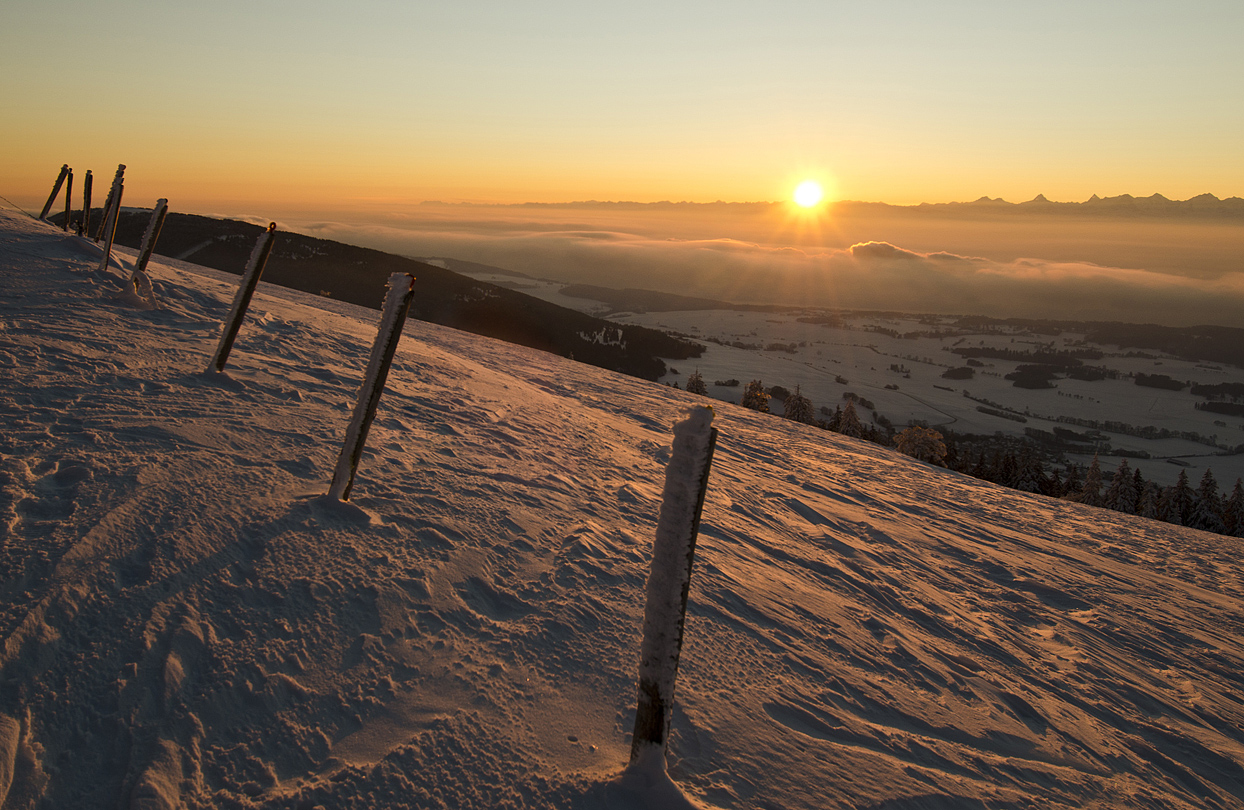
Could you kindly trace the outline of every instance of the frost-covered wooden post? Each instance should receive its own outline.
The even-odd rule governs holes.
[[[45,220],[70,171],[68,164],[64,164],[61,168],[50,195],[41,212],[39,219]]]
[[[208,367],[206,372],[222,372],[225,365],[271,250],[277,223],[272,222],[257,241],[244,272],[229,314],[226,320],[217,349]]]
[[[111,210],[111,214],[105,218],[102,230],[105,236],[105,245],[101,255],[101,260],[98,270],[102,272],[106,271],[114,241],[118,221],[123,190],[123,183],[118,182],[109,196],[114,200]]]
[[[62,227],[63,232],[68,232],[72,208],[73,173],[71,168],[66,179],[65,204],[64,217]]]
[[[98,242],[103,238],[107,229],[109,218],[114,209],[119,209],[118,193],[123,180],[125,165],[119,164],[101,214],[101,227],[93,239]]]
[[[133,275],[145,273],[145,269],[153,252],[168,211],[168,200],[162,197],[157,202],[146,230],[143,237]]]
[[[148,306],[155,307],[154,288],[145,271],[157,241],[168,211],[167,199],[161,198],[157,202],[143,237],[137,259],[130,278],[130,283],[134,294]]]
[[[80,223],[78,229],[78,235],[81,236],[85,234],[89,235],[89,228],[93,179],[91,170],[87,170],[84,178],[83,199],[83,211]]]
[[[672,456],[667,468],[664,492],[654,542],[652,566],[648,582],[639,670],[638,701],[630,759],[632,767],[664,769],[666,749],[696,541],[717,434],[712,422],[714,414],[710,407],[692,408],[686,419],[675,424]]]
[[[348,500],[369,429],[375,415],[376,410],[401,333],[413,294],[414,277],[405,273],[392,273],[389,279],[382,321],[369,360],[366,373],[336,466],[330,486],[329,496],[340,501]]]

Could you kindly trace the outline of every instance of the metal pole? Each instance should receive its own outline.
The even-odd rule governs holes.
[[[87,170],[84,180],[83,199],[83,211],[78,230],[78,235],[89,234],[89,226],[91,206],[92,186],[93,179],[91,170]]]
[[[50,195],[41,212],[39,218],[41,220],[45,220],[62,186],[69,171],[68,164],[64,164],[61,168]]]
[[[62,228],[64,232],[68,232],[72,208],[73,173],[71,168],[66,177],[65,205],[64,218]]]
[[[132,275],[137,275],[145,272],[146,267],[153,252],[168,211],[168,200],[162,197],[157,202],[146,230],[143,237],[137,261]]]
[[[687,418],[675,425],[673,450],[666,474],[665,489],[654,542],[652,566],[647,586],[643,639],[640,658],[637,708],[630,761],[664,769],[666,747],[672,712],[674,691],[681,648],[695,547],[717,435],[717,429],[712,427],[713,411],[708,407],[692,408]]]
[[[215,353],[206,372],[219,372],[223,370],[271,250],[277,223],[272,222],[257,241],[244,272]]]
[[[414,277],[405,273],[392,273],[389,279],[383,317],[370,357],[366,373],[330,486],[329,496],[341,501],[348,500],[369,429],[374,417],[400,337],[402,329],[413,294]]]
[[[119,181],[115,186],[114,204],[110,217],[105,219],[103,230],[106,234],[106,240],[98,270],[102,272],[106,271],[114,241],[123,190],[123,184]]]

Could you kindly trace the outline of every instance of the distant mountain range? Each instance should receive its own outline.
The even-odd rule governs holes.
[[[982,197],[971,202],[926,203],[914,207],[920,210],[982,210],[1025,213],[1050,213],[1080,215],[1208,217],[1244,218],[1244,199],[1237,197],[1222,199],[1207,193],[1183,201],[1173,200],[1156,193],[1147,197],[1136,197],[1127,194],[1103,198],[1095,195],[1083,202],[1054,202],[1039,194],[1031,200],[1019,203],[1011,203],[999,198]]]
[[[472,279],[440,265],[291,232],[279,232],[262,280],[295,289],[318,294],[376,309],[384,299],[387,280],[393,272],[408,272],[416,277],[416,295],[409,310],[411,317],[565,356],[603,368],[655,381],[667,371],[662,358],[681,359],[700,356],[702,345],[649,328],[617,324],[501,287]],[[155,250],[161,255],[238,274],[243,271],[262,227],[252,223],[187,214],[169,213]],[[118,223],[116,241],[123,246],[138,248],[150,217],[150,211],[125,209]],[[91,215],[98,222],[98,208]]]
[[[1138,217],[1221,218],[1244,219],[1244,198],[1234,196],[1223,199],[1207,193],[1184,200],[1173,200],[1156,193],[1147,197],[1137,197],[1127,194],[1104,198],[1095,195],[1083,202],[1054,202],[1040,194],[1028,201],[1013,203],[1000,198],[981,197],[970,202],[922,203],[915,205],[895,205],[887,203],[844,200],[831,203],[831,209],[837,214],[937,214],[974,216],[999,213],[1020,214],[1054,214],[1083,216]],[[423,205],[459,205],[464,207],[558,209],[592,209],[626,211],[695,209],[699,210],[720,209],[724,212],[760,212],[789,204],[785,202],[717,202],[705,203],[663,201],[647,203],[628,201],[589,201],[580,202],[499,204],[427,202]]]

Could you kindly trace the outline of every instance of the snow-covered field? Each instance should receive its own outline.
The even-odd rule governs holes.
[[[262,284],[223,378],[203,375],[237,278],[158,259],[151,270],[161,307],[146,311],[121,292],[121,272],[97,273],[95,248],[43,224],[0,210],[0,594],[0,794],[5,808],[676,808],[684,799],[651,773],[619,778],[628,757],[646,576],[672,424],[697,397],[556,357],[418,322],[408,323],[349,505],[325,501],[327,485],[375,330],[376,313]],[[1244,592],[1240,541],[995,487],[827,432],[720,403],[719,439],[701,530],[669,753],[669,774],[690,803],[714,808],[1227,808],[1244,806]]]
[[[1101,360],[1085,360],[1085,365],[1109,367],[1124,374],[1159,374],[1203,384],[1244,383],[1244,368],[1185,360],[1150,350],[1139,353],[1113,346],[1085,344],[1083,334],[1035,335],[1019,327],[943,337],[899,338],[875,330],[880,329],[905,334],[952,328],[955,318],[842,314],[840,327],[799,321],[831,314],[820,310],[775,313],[722,310],[616,313],[600,302],[561,295],[562,282],[475,273],[470,275],[598,316],[684,334],[706,342],[707,350],[699,359],[666,361],[675,369],[661,380],[683,386],[689,374],[699,369],[713,398],[739,403],[744,385],[753,378],[794,391],[797,384],[818,408],[842,405],[844,393],[853,392],[875,404],[877,412],[899,427],[915,421],[961,433],[1023,435],[1026,427],[1051,432],[1055,426],[1083,432],[1086,428],[1057,420],[1061,416],[1105,422],[1115,421],[1213,437],[1214,444],[1178,439],[1153,440],[1102,430],[1113,448],[1150,454],[1151,459],[1128,458],[1132,467],[1163,486],[1174,483],[1182,467],[1195,483],[1208,467],[1226,487],[1244,475],[1244,455],[1222,455],[1224,448],[1244,445],[1244,418],[1195,410],[1194,404],[1202,400],[1187,389],[1174,391],[1136,386],[1131,378],[1084,381],[1059,378],[1054,389],[1018,389],[1006,378],[1021,362],[986,358],[971,380],[947,380],[941,374],[966,363],[952,348],[984,346],[1017,350],[1096,348],[1106,354]],[[977,411],[983,399],[1026,415],[1023,423]],[[713,381],[740,380],[738,387],[713,386]],[[793,351],[765,350],[774,344],[794,345]],[[1102,461],[1107,471],[1118,465],[1118,458]],[[1071,456],[1084,465],[1092,456]]]

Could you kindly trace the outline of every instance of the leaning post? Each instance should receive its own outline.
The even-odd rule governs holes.
[[[116,182],[110,187],[101,210],[100,223],[92,239],[97,243],[103,238],[104,232],[116,190]]]
[[[244,272],[229,314],[226,320],[217,349],[208,367],[207,372],[219,372],[223,370],[271,250],[277,224],[273,221],[260,236],[256,243]]]
[[[643,639],[639,667],[638,700],[629,767],[665,769],[665,756],[672,712],[674,690],[683,636],[691,573],[700,520],[718,431],[712,425],[714,413],[711,407],[698,406],[691,409],[685,419],[674,425],[674,440],[654,542],[652,564],[647,586]]]
[[[153,251],[168,212],[168,200],[162,197],[157,202],[146,230],[144,234],[133,274],[135,276],[144,273]]]
[[[72,207],[73,174],[71,168],[67,175],[66,180],[65,201],[64,218],[62,226],[62,230],[68,233]]]
[[[111,195],[114,201],[111,213],[104,221],[103,231],[105,236],[105,245],[102,252],[100,264],[98,268],[99,272],[105,272],[110,259],[119,217],[120,207],[123,190],[123,183],[119,182],[114,187],[114,193]]]
[[[103,238],[110,215],[115,208],[119,209],[118,191],[123,181],[124,170],[126,168],[124,164],[119,164],[103,208],[101,215],[101,226],[99,232],[95,235],[94,240],[98,242]]]
[[[84,178],[83,199],[83,211],[78,230],[78,235],[81,236],[85,234],[89,236],[89,226],[91,206],[92,185],[93,181],[91,170],[87,170]]]
[[[70,171],[68,164],[64,164],[61,168],[50,195],[41,212],[39,218],[41,220],[45,220]]]
[[[348,500],[369,429],[374,417],[400,337],[413,294],[414,276],[399,272],[390,275],[382,320],[369,360],[366,373],[336,466],[330,486],[329,497],[342,501]]]

